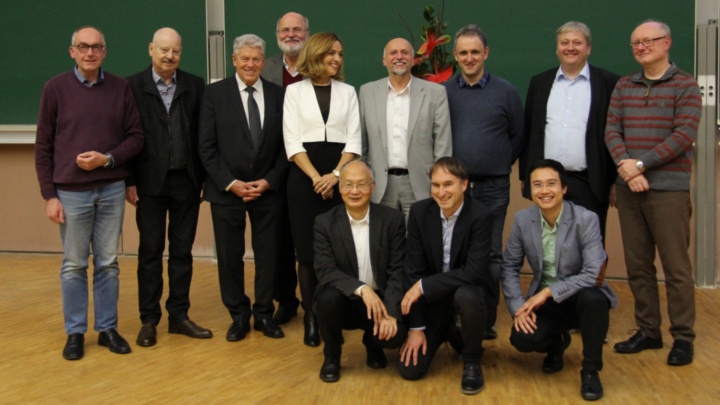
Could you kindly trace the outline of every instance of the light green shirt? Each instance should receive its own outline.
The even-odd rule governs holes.
[[[540,212],[541,224],[541,231],[543,258],[543,275],[539,289],[542,289],[551,285],[557,281],[556,262],[556,245],[557,231],[562,213],[562,209],[555,222],[555,226],[551,228]]]

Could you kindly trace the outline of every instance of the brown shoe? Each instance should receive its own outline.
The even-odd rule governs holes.
[[[212,332],[198,325],[189,319],[187,319],[177,323],[169,323],[169,333],[174,334],[182,334],[192,338],[203,339],[212,338]]]
[[[156,345],[156,339],[157,333],[155,324],[147,323],[148,324],[143,324],[139,332],[136,342],[137,345],[143,347],[150,347]]]

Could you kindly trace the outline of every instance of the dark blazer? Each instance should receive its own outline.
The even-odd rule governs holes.
[[[444,298],[461,286],[468,285],[481,285],[485,282],[491,246],[492,217],[490,209],[478,200],[465,195],[462,209],[453,230],[450,258],[450,271],[442,272],[443,258],[442,224],[440,207],[432,198],[419,201],[411,206],[408,222],[408,232],[406,244],[405,269],[406,290],[410,288],[418,279],[422,279],[424,295],[412,306],[409,316],[409,327],[425,326],[428,303]]]
[[[205,199],[212,203],[227,204],[240,204],[243,200],[225,189],[233,180],[252,181],[264,179],[270,183],[271,190],[265,192],[261,198],[253,202],[257,204],[281,202],[284,196],[285,184],[289,165],[284,151],[282,123],[284,89],[261,78],[264,98],[263,140],[258,151],[254,149],[247,119],[243,107],[236,76],[234,75],[221,81],[206,86],[201,110],[199,150],[201,160],[207,172],[208,180],[206,184]]]
[[[371,265],[375,282],[382,296],[384,304],[390,315],[401,321],[402,319],[400,304],[403,297],[403,262],[405,251],[405,229],[404,218],[401,212],[392,208],[372,203],[370,203],[369,232]],[[327,212],[316,217],[314,229],[315,235],[314,245],[315,255],[314,265],[320,284],[326,287],[335,287],[345,296],[358,298],[353,292],[363,284],[359,279],[358,262],[351,227],[344,203],[335,207]]]
[[[619,77],[613,73],[590,65],[591,104],[586,133],[586,149],[587,167],[590,186],[596,198],[603,203],[608,203],[609,190],[617,175],[616,167],[609,153],[604,141],[605,128],[610,97]],[[523,192],[524,197],[530,199],[529,178],[528,168],[536,161],[544,157],[544,143],[547,112],[547,104],[552,86],[559,68],[554,68],[536,75],[531,79],[527,94],[525,108],[525,140],[526,144],[520,157],[519,170],[520,179],[525,181]]]
[[[176,73],[177,86],[169,113],[167,112],[152,76],[152,66],[126,79],[130,85],[139,110],[145,137],[145,143],[141,152],[129,163],[130,173],[126,181],[128,186],[136,185],[140,194],[157,195],[161,191],[169,168],[171,151],[168,145],[168,127],[178,130],[186,142],[186,168],[195,186],[199,190],[205,178],[205,173],[198,154],[198,141],[200,108],[205,82],[199,77],[178,69]]]
[[[563,210],[557,224],[558,228],[556,237],[555,250],[556,270],[558,281],[550,286],[554,301],[560,303],[576,295],[581,289],[596,286],[605,294],[614,309],[617,304],[617,298],[604,278],[603,269],[607,257],[603,245],[597,215],[581,206],[565,200]],[[507,308],[512,316],[525,303],[526,299],[537,293],[543,274],[543,250],[540,211],[536,205],[516,213],[512,229],[503,257],[502,272],[502,286]],[[533,275],[527,294],[523,295],[521,289],[520,272],[526,258]]]

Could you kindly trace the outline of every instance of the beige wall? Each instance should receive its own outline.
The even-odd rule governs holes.
[[[0,201],[0,223],[2,227],[0,234],[0,251],[43,252],[62,252],[58,228],[44,217],[44,202],[40,195],[34,167],[34,145],[0,145],[0,186],[2,190]],[[607,276],[615,278],[626,278],[626,274],[617,211],[611,208],[608,217],[607,241],[606,248],[610,258]],[[214,257],[214,244],[209,204],[202,203],[198,231],[193,251],[195,257]],[[137,254],[138,234],[135,222],[135,208],[127,204],[121,246],[121,253],[131,255]],[[531,205],[530,201],[523,199],[520,194],[520,185],[517,179],[517,165],[512,173],[511,202],[508,212],[503,240],[507,240],[515,212]],[[251,255],[249,232],[246,232],[246,251]],[[658,261],[655,265],[660,268]]]

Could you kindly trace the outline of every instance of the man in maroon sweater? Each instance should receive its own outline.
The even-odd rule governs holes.
[[[129,84],[123,79],[103,71],[101,66],[107,52],[103,34],[94,27],[80,27],[72,35],[69,53],[76,63],[74,70],[57,76],[46,83],[41,98],[37,127],[36,148],[36,168],[42,196],[46,201],[46,216],[60,227],[64,253],[61,269],[61,285],[65,327],[68,337],[62,356],[69,361],[83,358],[88,304],[87,269],[91,245],[93,256],[93,286],[95,330],[99,332],[98,343],[119,354],[129,353],[132,349],[117,331],[117,303],[119,291],[117,253],[118,241],[123,221],[125,189],[124,180],[128,173],[124,164],[141,150],[144,139],[139,115]]]

